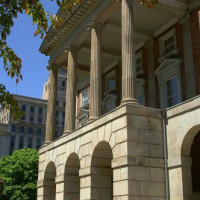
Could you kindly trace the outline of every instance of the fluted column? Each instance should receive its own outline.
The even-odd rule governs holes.
[[[134,26],[133,0],[121,0],[122,6],[122,103],[127,103],[129,102],[136,103],[136,98],[135,100],[136,94],[136,67],[135,60],[134,43],[133,39],[134,35],[133,24]]]
[[[50,72],[49,83],[49,91],[47,107],[46,127],[45,142],[46,143],[53,141],[55,139],[55,135],[56,117],[56,109],[57,91],[57,83],[58,71],[58,67],[52,64],[51,64],[47,67]]]
[[[65,128],[64,133],[67,134],[71,132],[75,129],[75,121],[76,103],[76,83],[77,65],[77,47],[73,46],[74,45],[69,45],[65,50],[68,54],[68,59],[67,78],[67,85],[66,98],[65,123]]]
[[[87,27],[91,32],[91,52],[90,71],[90,78],[89,107],[89,120],[93,120],[101,116],[102,112],[102,105],[101,107],[102,101],[102,76],[101,57],[101,34],[102,24],[99,23],[95,21],[92,21]]]

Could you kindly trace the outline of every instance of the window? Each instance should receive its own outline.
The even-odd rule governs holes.
[[[63,119],[65,116],[65,112],[62,113]]]
[[[55,137],[58,138],[58,132],[56,130]]]
[[[136,71],[137,75],[143,74],[143,64],[142,55],[142,51],[140,51],[140,52],[136,54]]]
[[[42,114],[43,112],[43,108],[40,107],[39,110],[39,114]]]
[[[41,135],[41,129],[39,127],[37,130],[37,135]]]
[[[42,123],[42,118],[40,116],[38,119],[38,123]]]
[[[28,140],[28,147],[31,148],[32,148],[32,137],[29,137]]]
[[[13,134],[10,138],[10,153],[11,155],[14,149],[15,141],[15,136]]]
[[[59,106],[59,101],[57,99],[56,104],[56,106]]]
[[[178,78],[174,77],[170,79],[165,82],[165,87],[166,103],[167,107],[170,107],[177,104],[178,102],[177,84],[177,79]]]
[[[25,137],[21,136],[19,138],[19,149],[23,148],[24,144],[24,138]]]
[[[12,125],[11,128],[12,132],[15,132],[16,130],[16,125]]]
[[[65,84],[65,81],[62,81],[62,85],[64,88]]]
[[[173,50],[175,49],[175,39],[173,34],[172,36],[171,36],[163,41],[163,54],[165,55],[169,53]]]
[[[37,149],[39,149],[41,145],[41,139],[38,138],[37,141]]]
[[[31,106],[30,108],[30,112],[33,113],[34,111],[34,106]]]
[[[83,107],[87,105],[88,105],[89,101],[89,98],[88,89],[86,89],[82,91],[81,94],[81,107]]]
[[[139,79],[139,77],[136,81],[137,84],[135,85],[137,86],[136,89],[136,96],[137,102],[141,105],[145,105],[145,81],[143,79]]]
[[[176,52],[176,45],[175,30],[173,29],[166,34],[160,38],[160,52],[162,58],[164,56],[165,57],[172,54]]]
[[[143,96],[144,95],[140,94],[136,96],[138,97],[136,98],[138,103],[142,105],[143,103]]]
[[[66,106],[66,102],[63,102],[63,107],[65,107]]]
[[[105,85],[105,91],[110,91],[116,88],[116,72],[117,71],[113,70],[112,71],[105,75],[105,83],[106,87]]]
[[[21,126],[20,128],[20,132],[23,133],[24,133],[24,126]]]
[[[56,115],[58,118],[58,111],[56,111]]]
[[[26,105],[22,105],[22,111],[26,111]]]
[[[56,125],[58,125],[58,121],[56,119]]]
[[[32,116],[30,116],[30,121],[33,122],[34,121],[34,117]]]
[[[111,101],[105,102],[104,106],[103,110],[104,108],[104,113],[106,113],[114,109],[115,107],[116,109],[116,101],[115,101],[109,100]]]
[[[159,84],[160,90],[160,97],[161,107],[162,109],[173,106],[181,102],[181,91],[180,72],[180,65],[181,61],[178,59],[164,59],[160,66],[158,68],[155,72],[155,73],[157,76]]]
[[[33,132],[33,128],[29,128],[29,132],[27,133],[32,134]]]
[[[85,114],[79,117],[79,126],[82,127],[87,124],[88,118],[88,116],[89,115]]]

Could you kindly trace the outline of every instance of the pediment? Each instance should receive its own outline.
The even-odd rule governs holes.
[[[181,60],[179,59],[164,59],[158,67],[154,73],[156,75],[158,75],[165,70],[167,70],[173,67],[179,66],[181,62]]]

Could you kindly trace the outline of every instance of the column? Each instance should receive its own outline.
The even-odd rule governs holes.
[[[102,101],[102,76],[101,57],[101,34],[102,24],[99,23],[95,21],[92,21],[87,27],[91,32],[91,52],[90,71],[90,90],[89,95],[90,93],[89,100],[89,120],[93,120],[101,116],[102,112],[102,105],[101,107]]]
[[[136,98],[135,100],[136,94],[136,74],[135,53],[134,49],[133,32],[133,20],[134,22],[133,13],[133,0],[122,0],[122,51],[122,102],[120,103],[127,103],[131,102],[132,103],[136,103]]]
[[[50,72],[49,83],[49,91],[48,100],[47,109],[46,126],[45,143],[47,143],[53,141],[55,138],[55,129],[56,123],[55,125],[56,117],[56,109],[57,91],[57,81],[58,71],[58,67],[52,64],[51,64],[47,67]]]
[[[66,52],[68,53],[68,59],[67,78],[67,85],[66,98],[65,123],[65,128],[64,133],[67,134],[71,132],[75,129],[75,121],[76,103],[76,83],[77,65],[77,47],[72,45],[70,45],[66,48]]]

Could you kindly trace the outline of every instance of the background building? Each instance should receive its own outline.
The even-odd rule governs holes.
[[[19,106],[22,110],[24,112],[24,116],[22,116],[21,120],[13,121],[9,111],[5,109],[1,110],[0,115],[0,156],[11,154],[13,150],[17,150],[26,147],[37,149],[39,149],[44,142],[45,132],[46,126],[45,128],[47,110],[47,106],[49,86],[49,77],[44,85],[42,99],[40,99],[18,95],[14,95],[14,97],[17,101]],[[65,93],[66,83],[66,71],[61,69],[58,74],[58,82],[57,91],[58,89],[57,98],[56,125],[56,137],[62,135],[64,123],[65,111],[65,99],[66,91]]]

